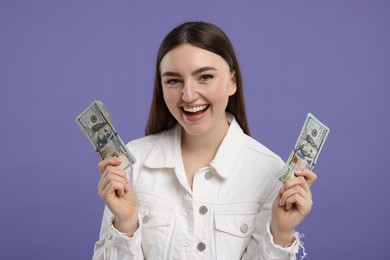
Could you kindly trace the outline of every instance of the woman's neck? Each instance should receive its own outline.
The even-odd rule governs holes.
[[[228,122],[226,120],[226,125],[220,126],[220,128],[216,129],[205,134],[200,136],[190,135],[183,130],[182,135],[182,140],[181,144],[183,163],[185,170],[189,187],[192,189],[193,180],[196,173],[200,168],[207,167],[214,158],[222,141],[227,133],[229,126]]]
[[[199,156],[206,155],[213,155],[213,159],[229,128],[229,124],[226,120],[223,124],[213,129],[202,135],[191,135],[187,133],[183,130],[182,134],[181,147],[183,152],[191,153],[191,154]]]

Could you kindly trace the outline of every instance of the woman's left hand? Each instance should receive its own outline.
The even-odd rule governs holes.
[[[295,172],[296,177],[291,178],[286,181],[273,202],[271,223],[270,224],[271,232],[274,238],[274,243],[282,246],[286,246],[294,240],[293,234],[294,230],[303,220],[311,210],[313,204],[311,190],[310,192],[310,187],[315,181],[317,177],[315,173],[307,169],[302,169]]]

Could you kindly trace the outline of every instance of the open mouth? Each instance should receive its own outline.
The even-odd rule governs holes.
[[[201,106],[191,107],[181,107],[182,111],[187,115],[198,115],[204,113],[209,107],[209,105],[199,105]]]

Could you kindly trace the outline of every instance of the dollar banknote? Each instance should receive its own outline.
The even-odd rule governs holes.
[[[95,100],[76,118],[76,122],[84,133],[92,145],[100,159],[105,159],[109,157],[117,157],[122,159],[123,161],[120,166],[123,170],[135,163],[136,160],[127,148],[113,126],[111,117],[106,108],[101,101]]]
[[[300,134],[295,144],[294,148],[284,166],[277,175],[277,177],[280,181],[284,182],[289,179],[293,175],[296,170],[306,168],[312,170],[315,165],[321,150],[330,131],[330,129],[316,118],[312,113],[308,113],[307,117],[305,121]]]

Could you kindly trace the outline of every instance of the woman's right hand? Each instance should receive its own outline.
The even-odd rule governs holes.
[[[136,193],[128,179],[127,173],[118,166],[122,163],[122,160],[118,158],[108,158],[99,162],[98,167],[101,174],[101,178],[98,187],[98,193],[99,195],[115,217],[114,226],[117,230],[124,233],[129,236],[132,236],[135,229],[136,229],[138,222],[138,210]]]

